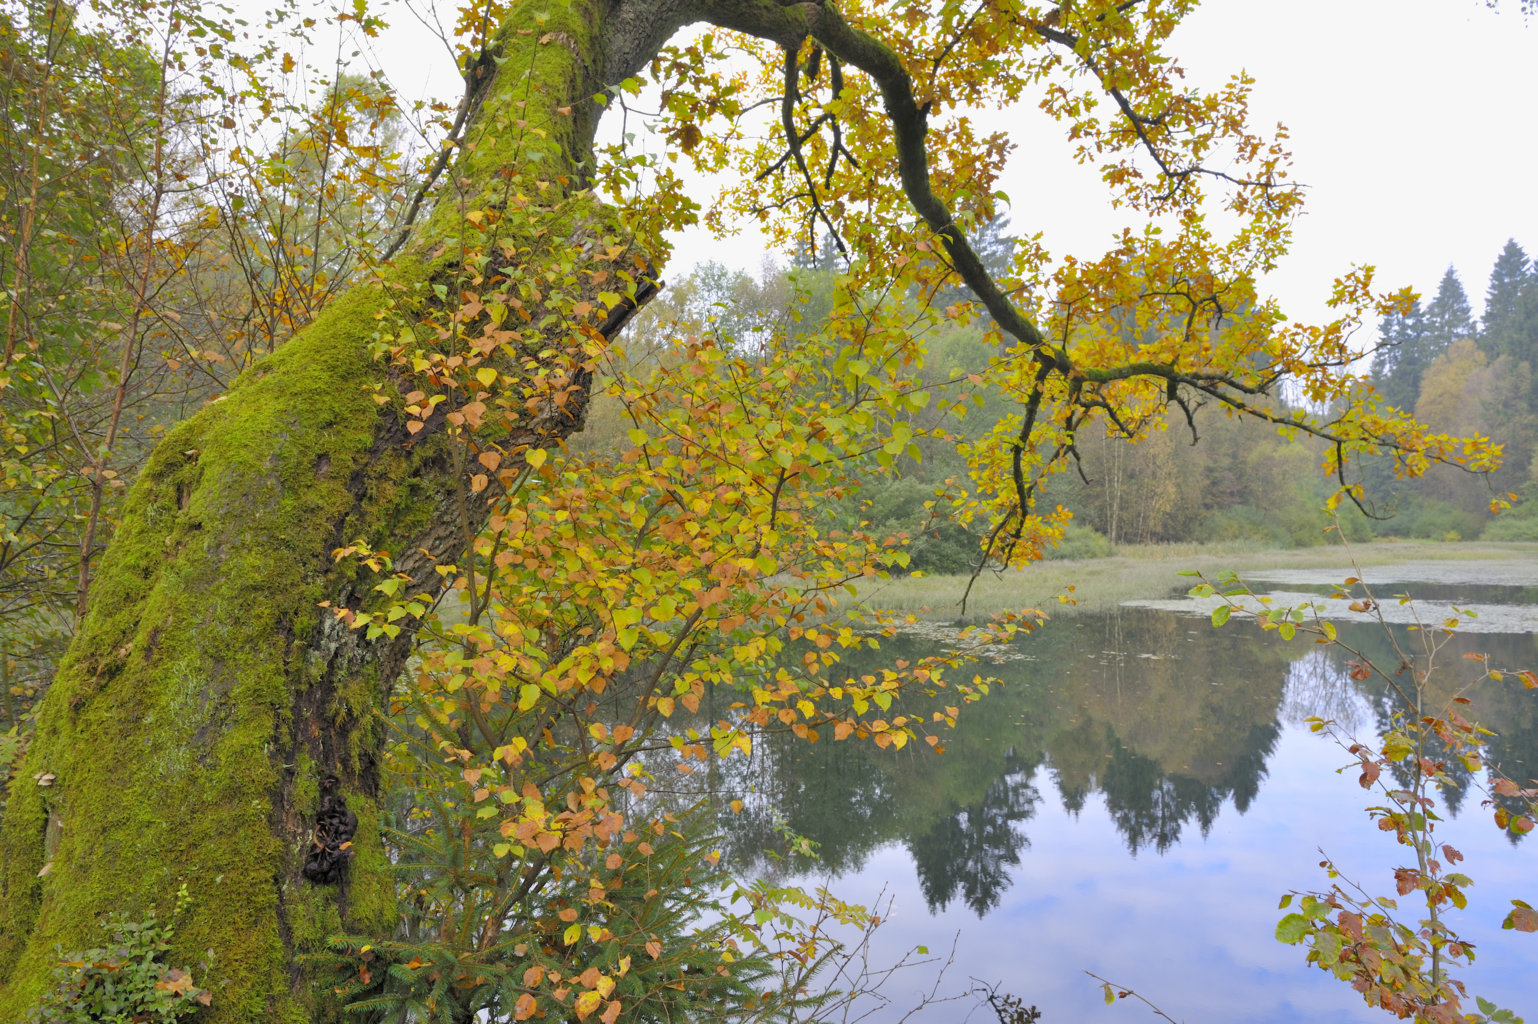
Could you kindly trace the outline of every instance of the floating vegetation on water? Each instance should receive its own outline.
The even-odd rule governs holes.
[[[1468,633],[1515,633],[1538,632],[1538,607],[1506,604],[1482,603],[1456,604],[1444,601],[1408,603],[1393,599],[1383,600],[1371,611],[1353,611],[1349,606],[1353,599],[1342,599],[1295,591],[1272,591],[1262,595],[1271,601],[1270,608],[1314,605],[1320,618],[1337,622],[1375,622],[1380,614],[1388,624],[1439,628],[1450,618],[1458,620],[1458,631]],[[1229,602],[1238,603],[1245,611],[1258,612],[1266,609],[1255,596],[1227,599],[1215,595],[1208,597],[1188,597],[1123,602],[1123,606],[1163,610],[1195,616],[1210,617],[1215,609]]]
[[[896,634],[940,645],[950,652],[966,651],[980,660],[996,664],[1017,661],[1035,661],[1035,656],[1026,652],[1017,644],[998,642],[979,644],[972,634],[967,633],[973,627],[953,622],[915,620],[894,622],[891,627]]]
[[[1400,564],[1367,565],[1359,571],[1365,583],[1376,590],[1385,586],[1408,583],[1459,586],[1497,586],[1530,587],[1536,585],[1533,562],[1525,558],[1425,561]],[[1276,568],[1241,573],[1246,580],[1257,582],[1325,586],[1337,585],[1345,575],[1356,575],[1356,570],[1308,568]]]

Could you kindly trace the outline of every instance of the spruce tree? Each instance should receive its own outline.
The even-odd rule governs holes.
[[[1425,353],[1426,343],[1425,315],[1417,297],[1407,313],[1393,312],[1383,317],[1379,324],[1380,345],[1373,358],[1371,374],[1374,385],[1388,403],[1400,409],[1413,410],[1418,396],[1421,376],[1433,357]]]
[[[1502,355],[1509,355],[1519,361],[1531,359],[1532,346],[1538,339],[1538,322],[1533,319],[1538,310],[1538,269],[1532,265],[1523,249],[1513,240],[1508,240],[1493,267],[1488,288],[1480,338],[1480,345],[1492,359]]]
[[[1474,337],[1476,332],[1471,307],[1454,268],[1449,266],[1440,283],[1436,297],[1423,310],[1417,298],[1407,314],[1391,313],[1380,321],[1380,347],[1373,360],[1372,375],[1375,386],[1389,403],[1400,409],[1414,410],[1418,399],[1422,378],[1427,368],[1457,340]]]
[[[1424,324],[1425,366],[1443,353],[1456,341],[1474,337],[1476,333],[1472,311],[1468,298],[1454,268],[1450,265],[1441,279],[1435,299],[1426,307]]]

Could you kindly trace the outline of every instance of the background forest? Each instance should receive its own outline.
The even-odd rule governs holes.
[[[1462,436],[1480,434],[1505,446],[1500,470],[1478,481],[1451,467],[1437,466],[1418,479],[1397,478],[1390,459],[1363,459],[1356,479],[1365,485],[1367,515],[1347,504],[1340,517],[1351,540],[1379,538],[1538,541],[1538,509],[1525,500],[1497,517],[1489,509],[1491,498],[1509,492],[1526,499],[1538,489],[1534,444],[1538,405],[1532,370],[1538,351],[1538,264],[1512,239],[1494,262],[1480,319],[1455,272],[1449,267],[1430,302],[1417,297],[1378,324],[1380,340],[1359,366],[1380,394],[1394,406],[1412,411],[1430,429]],[[1107,431],[1079,441],[1079,473],[1062,473],[1048,481],[1043,502],[1073,508],[1075,519],[1049,559],[1108,556],[1116,545],[1222,541],[1286,548],[1325,543],[1323,508],[1333,483],[1318,471],[1325,448],[1307,436],[1290,437],[1209,407],[1190,424],[1174,409],[1137,441]],[[645,335],[660,319],[713,332],[748,347],[777,331],[812,332],[830,300],[837,260],[829,256],[799,261],[788,269],[767,262],[757,277],[708,263],[671,286],[645,315],[631,357],[647,358]],[[969,573],[977,560],[980,539],[950,519],[942,495],[947,479],[965,475],[967,451],[936,437],[921,438],[922,459],[900,456],[891,470],[854,481],[842,519],[910,538],[911,569],[932,573]],[[1012,408],[968,379],[969,371],[993,357],[980,325],[959,326],[953,321],[933,337],[925,377],[935,389],[970,394],[974,403],[964,428],[978,434]],[[600,406],[580,444],[599,446],[621,443],[624,428],[614,409]],[[1003,267],[1013,249],[1006,222],[984,232],[978,248],[990,266]],[[915,428],[945,429],[939,421],[915,421]],[[1275,408],[1292,412],[1285,390]],[[957,293],[941,297],[944,304],[966,301]]]

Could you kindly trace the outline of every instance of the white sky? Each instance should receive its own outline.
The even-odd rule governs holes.
[[[1412,286],[1429,295],[1449,263],[1457,268],[1476,312],[1480,311],[1491,265],[1507,239],[1514,237],[1532,257],[1538,253],[1538,117],[1533,108],[1538,58],[1538,24],[1525,24],[1513,0],[1494,12],[1480,0],[1297,0],[1271,5],[1253,0],[1210,0],[1178,30],[1174,47],[1196,86],[1215,86],[1243,67],[1258,80],[1251,106],[1257,127],[1283,121],[1290,127],[1296,178],[1311,187],[1306,212],[1297,226],[1293,253],[1269,284],[1295,318],[1322,318],[1330,280],[1356,262],[1375,264],[1380,286]],[[1051,252],[1098,256],[1118,224],[1093,173],[1073,165],[1061,128],[1030,107],[1006,115],[1013,138],[1036,156],[1029,171],[1016,160],[1003,185],[1013,198],[1012,231],[1044,231]],[[380,46],[380,58],[408,96],[430,77],[445,93],[457,89],[452,67],[404,8],[391,14],[396,26]],[[718,241],[700,229],[682,237],[669,275],[676,278],[692,265],[711,259],[755,273],[764,256],[762,240],[751,234]]]

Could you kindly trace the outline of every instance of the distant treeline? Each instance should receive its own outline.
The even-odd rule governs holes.
[[[1447,540],[1538,540],[1538,500],[1492,517],[1489,502],[1499,493],[1538,498],[1538,264],[1511,240],[1497,257],[1487,287],[1484,317],[1476,320],[1463,286],[1450,267],[1432,300],[1383,318],[1369,379],[1384,402],[1410,412],[1435,432],[1488,435],[1505,446],[1504,464],[1491,478],[1439,466],[1418,480],[1399,479],[1388,458],[1361,461],[1355,468],[1371,517],[1344,503],[1340,521],[1350,538],[1393,537]],[[1200,411],[1193,431],[1178,412],[1137,445],[1096,429],[1079,437],[1080,470],[1051,477],[1039,501],[1048,509],[1060,503],[1075,513],[1067,537],[1048,557],[1094,557],[1111,553],[1118,544],[1247,540],[1280,548],[1323,543],[1329,521],[1322,508],[1337,485],[1322,473],[1323,447],[1305,437],[1289,437],[1211,408]],[[748,349],[815,330],[834,287],[835,260],[822,258],[782,269],[768,263],[757,278],[709,263],[672,286],[647,314],[651,320],[719,334]],[[949,479],[963,479],[967,464],[954,443],[933,436],[919,441],[922,459],[900,458],[892,469],[875,468],[852,484],[846,507],[828,510],[843,525],[910,537],[911,568],[932,572],[964,572],[979,557],[979,535],[947,517],[948,502],[935,500]],[[976,326],[934,325],[930,363],[921,372],[938,390],[979,390],[965,376],[987,366],[996,351]],[[1013,407],[985,389],[956,431],[976,438]],[[627,427],[621,410],[598,404],[583,443],[600,447],[619,441]],[[1000,227],[987,232],[981,248],[988,262],[1003,266],[1013,244]],[[630,343],[630,359],[649,359],[648,329],[644,324]],[[1274,401],[1279,412],[1289,408],[1283,394]]]

